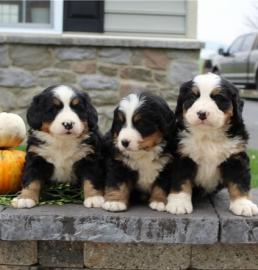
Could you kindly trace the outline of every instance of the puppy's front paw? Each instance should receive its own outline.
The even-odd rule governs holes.
[[[258,209],[257,205],[252,202],[251,200],[244,198],[240,198],[230,202],[230,208],[229,206],[230,211],[231,211],[236,215],[249,216],[253,216],[258,214]]]
[[[192,213],[193,209],[191,198],[191,196],[189,193],[181,192],[177,194],[170,194],[168,197],[168,202],[166,206],[166,211],[173,214],[188,214]]]
[[[111,201],[107,201],[103,204],[102,208],[108,211],[116,212],[123,211],[127,210],[127,205],[123,202]]]
[[[149,205],[150,208],[154,210],[161,211],[165,211],[166,208],[165,203],[156,201],[152,201]]]
[[[104,197],[102,196],[91,196],[93,197],[89,197],[84,200],[84,206],[87,208],[98,208],[102,207],[102,206],[104,202]]]
[[[15,198],[11,201],[11,205],[15,208],[31,208],[33,207],[38,203],[32,199],[28,198],[17,197]]]

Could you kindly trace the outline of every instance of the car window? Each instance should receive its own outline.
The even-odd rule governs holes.
[[[233,54],[240,51],[241,46],[244,38],[244,36],[240,36],[242,37],[238,37],[232,44],[229,49],[229,53],[232,54]]]
[[[255,36],[254,34],[251,34],[244,36],[242,45],[241,46],[240,50],[241,52],[244,51],[242,52],[246,51],[250,51],[252,48],[254,42]]]

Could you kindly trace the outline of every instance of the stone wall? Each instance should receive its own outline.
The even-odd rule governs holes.
[[[79,37],[76,42],[58,42],[58,46],[47,39],[43,43],[41,39],[37,45],[37,38],[31,39],[27,42],[16,37],[16,39],[0,41],[0,111],[12,111],[24,116],[32,97],[48,86],[61,83],[73,85],[82,90],[88,92],[99,112],[101,130],[105,131],[109,128],[113,110],[120,98],[137,89],[150,91],[161,95],[170,103],[173,109],[180,83],[190,78],[197,73],[200,45],[190,46],[163,46],[166,48],[158,48],[163,44],[152,46],[141,44],[132,46],[117,42],[114,48],[102,41],[102,45],[81,44]]]
[[[0,241],[0,270],[66,270],[93,269],[102,270],[121,269],[130,270],[135,269],[146,270],[182,270],[186,269],[215,270],[231,270],[258,269],[258,245],[244,244],[245,245],[229,244],[202,245],[164,244],[116,244],[85,242],[39,241],[40,242],[32,241],[16,242]]]

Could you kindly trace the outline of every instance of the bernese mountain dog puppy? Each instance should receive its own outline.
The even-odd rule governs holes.
[[[123,211],[127,209],[131,195],[136,193],[139,195],[147,194],[149,197],[149,206],[153,209],[164,212],[169,188],[168,184],[171,177],[172,159],[170,137],[175,118],[173,113],[163,99],[159,97],[146,92],[141,93],[133,93],[122,99],[115,111],[111,129],[105,136],[106,149],[108,157],[106,163],[107,164],[105,196],[105,201],[102,207],[109,211]],[[138,193],[133,191],[143,191]]]
[[[27,145],[27,152],[25,165],[22,182],[23,188],[20,195],[12,201],[12,205],[17,208],[30,208],[36,205],[39,201],[40,191],[43,185],[50,182],[79,184],[83,184],[84,196],[84,207],[101,207],[104,200],[103,194],[104,176],[102,168],[102,138],[97,126],[98,118],[97,113],[95,109],[92,105],[89,96],[85,93],[81,92],[72,87],[64,85],[57,85],[48,88],[34,98],[27,112],[27,119],[30,129]]]
[[[238,89],[234,85],[217,75],[209,73],[204,75],[198,75],[194,79],[183,84],[181,87],[175,114],[177,119],[178,137],[178,150],[179,158],[176,159],[174,173],[171,184],[171,189],[166,207],[167,211],[173,214],[180,214],[191,213],[193,209],[192,202],[192,192],[194,187],[201,188],[206,194],[214,191],[220,186],[227,187],[230,195],[230,209],[235,215],[252,216],[258,214],[258,207],[249,199],[250,179],[249,161],[246,151],[248,136],[242,117],[243,102],[240,98]]]

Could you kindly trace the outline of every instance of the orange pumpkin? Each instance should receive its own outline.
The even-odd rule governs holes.
[[[1,150],[0,148],[0,193],[1,195],[5,194],[9,194],[17,192],[20,189],[21,185],[21,177],[25,161],[25,157],[26,153],[22,151],[18,150],[11,149],[9,150]]]

